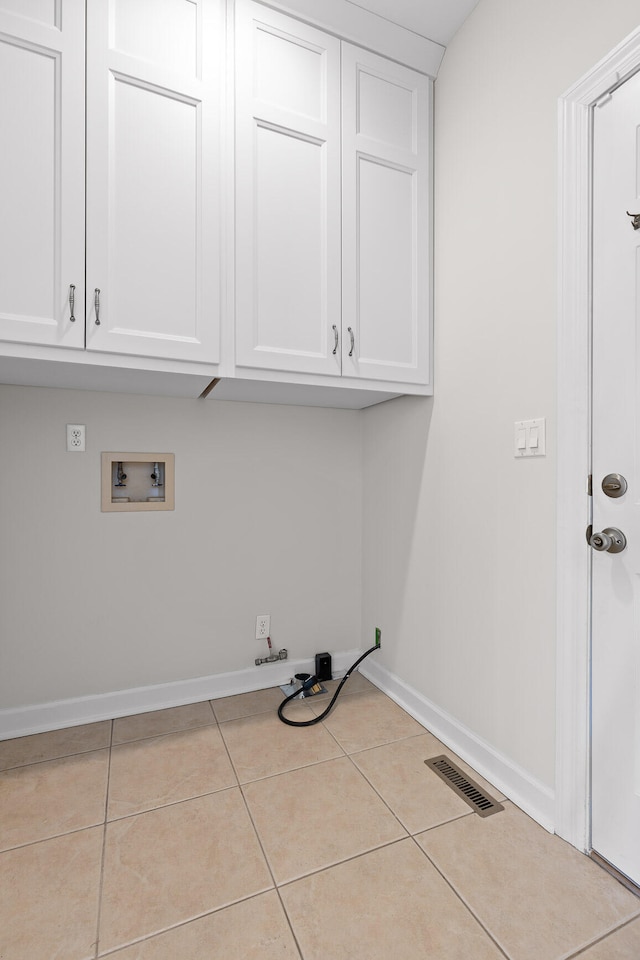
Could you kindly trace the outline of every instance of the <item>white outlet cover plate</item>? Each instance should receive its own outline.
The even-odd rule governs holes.
[[[85,425],[77,424],[66,424],[66,446],[67,452],[85,452],[86,448],[86,440]]]

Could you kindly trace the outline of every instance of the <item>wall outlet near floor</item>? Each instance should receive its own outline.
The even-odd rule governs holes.
[[[66,424],[66,434],[67,452],[85,452],[86,448],[85,443],[86,439],[85,434],[85,425],[75,424]]]
[[[270,635],[270,615],[258,615],[256,619],[256,639],[267,639]]]

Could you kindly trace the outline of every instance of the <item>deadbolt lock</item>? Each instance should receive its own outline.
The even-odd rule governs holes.
[[[603,492],[610,498],[617,498],[621,497],[626,493],[628,486],[626,479],[622,475],[615,473],[611,473],[604,477],[601,484]]]
[[[590,544],[597,552],[608,552],[614,554],[620,553],[626,548],[627,542],[625,535],[617,528],[606,528],[601,532],[593,533],[590,538]]]

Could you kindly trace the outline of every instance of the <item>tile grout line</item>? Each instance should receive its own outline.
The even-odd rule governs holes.
[[[70,829],[65,829],[59,832],[29,840],[0,849],[0,854],[7,853],[28,848],[41,843],[44,843],[79,833],[102,826],[106,823],[106,817],[93,823],[89,823],[74,827]],[[85,756],[91,753],[109,752],[109,757],[107,763],[107,770],[109,769],[110,761],[110,749],[109,744],[105,746],[79,754],[74,754],[69,756],[53,758],[51,761],[38,761],[33,764],[26,764],[15,768],[11,768],[12,771],[17,770],[22,770],[29,766],[37,765],[41,763],[52,762],[70,759],[70,757]],[[0,771],[0,777],[5,773],[11,771]],[[109,775],[107,771],[107,780]]]
[[[99,822],[88,824],[48,836],[42,837],[0,850],[0,855],[14,851],[23,850],[36,845],[71,836],[89,830],[101,827],[105,825],[105,820]],[[0,960],[2,955],[0,953]]]
[[[407,836],[413,838],[419,834],[425,833],[445,824],[454,822],[472,814],[472,810],[450,818],[441,822],[417,831],[417,833],[412,832],[405,823],[401,819],[367,776],[366,773],[359,768],[353,759],[353,755],[346,754],[355,768],[362,776],[367,783],[395,818],[403,829],[407,832]],[[380,746],[387,746],[385,744]]]
[[[102,958],[110,956],[124,948],[149,941],[171,931],[187,925],[208,916],[212,916],[238,903],[246,902],[268,891],[263,891],[257,894],[252,894],[199,915],[188,919],[125,944],[118,945],[114,948],[109,950],[106,954],[102,954]],[[219,730],[222,743],[236,779],[236,784],[214,791],[194,797],[190,797],[186,798],[146,810],[110,821],[105,821],[105,841],[103,841],[103,861],[101,883],[102,884],[104,873],[104,849],[106,845],[106,827],[109,822],[113,822],[135,816],[140,816],[158,809],[163,809],[170,806],[176,806],[179,804],[203,797],[210,796],[230,790],[238,789],[246,805],[246,801],[243,794],[236,769],[232,759],[227,745],[221,730]],[[205,726],[215,725],[219,729],[220,725],[214,713],[214,724],[204,724],[197,728],[187,728],[190,729],[201,729]],[[265,861],[273,882],[275,890],[277,888],[264,851],[262,851]],[[256,829],[250,814],[248,814],[255,832]],[[138,740],[134,741],[128,741],[125,743],[141,742]],[[155,739],[153,738],[140,738],[140,740]],[[102,888],[100,894],[100,907],[102,896]],[[98,960],[99,952],[93,960]],[[121,746],[127,744],[117,744],[114,746]],[[97,942],[97,952],[99,949],[99,942]],[[209,701],[212,711],[214,711],[210,701]],[[258,841],[262,849],[259,837]],[[98,925],[100,921],[100,916],[99,914]],[[183,731],[173,731],[176,732],[185,732]]]
[[[235,788],[239,786],[239,779],[225,740],[218,723],[215,719],[213,723],[169,732],[152,737],[145,737],[135,740],[112,744],[111,750],[115,747],[126,747],[133,743],[139,743],[168,736],[177,733],[187,733],[197,730],[201,730],[212,726],[216,728],[220,734],[220,738],[237,783],[189,796],[165,803],[160,803],[148,808],[125,814],[108,819],[108,797],[107,801],[107,808],[105,820],[106,824],[119,822],[134,817],[151,813],[157,810],[164,809],[206,797],[216,795]]]
[[[412,836],[407,826],[402,821],[399,816],[391,807],[371,782],[363,771],[356,764],[351,755],[347,754],[347,757],[351,763],[352,766],[364,780],[366,784],[370,787],[386,808],[390,812],[402,829],[406,832],[407,836]]]
[[[597,945],[605,942],[613,935],[622,930],[636,921],[640,918],[640,914],[636,914],[635,916],[628,919],[588,943],[581,946],[575,951],[562,957],[561,960],[577,960],[593,947]]]
[[[418,842],[416,836],[410,837],[416,846],[446,883],[456,897],[462,904],[479,926],[484,933],[507,960],[515,960],[499,942],[474,911],[464,898],[435,862]],[[466,814],[457,819],[463,819],[467,816]]]
[[[272,891],[266,890],[236,899],[213,909],[174,923],[169,926],[133,939],[125,943],[121,943],[100,954],[98,958],[92,958],[92,960],[102,960],[124,950],[159,938],[170,932],[186,927],[199,921],[223,912],[233,907],[263,896]]]
[[[363,852],[354,856],[311,872],[300,877],[297,877],[280,885],[276,881],[270,862],[268,858],[256,824],[250,810],[244,790],[245,784],[239,782],[240,791],[257,839],[271,877],[273,882],[275,891],[284,913],[295,944],[301,958],[304,960],[304,955],[290,917],[281,895],[280,886],[284,887],[296,882],[307,877],[321,873],[338,865],[358,858],[372,852],[371,850]],[[343,746],[333,734],[325,725],[324,721],[320,721],[321,726],[325,729],[338,748],[342,751],[342,757],[328,759],[317,761],[311,764],[306,764],[301,767],[296,767],[292,770],[283,771],[253,780],[246,782],[251,783],[259,782],[270,779],[311,766],[317,766],[323,763],[328,763],[338,759],[346,758],[350,759]],[[223,735],[223,741],[235,773],[239,780],[236,768],[233,762],[229,748]],[[390,843],[395,843],[409,838],[408,834],[406,836]],[[392,844],[383,844],[373,849],[381,849]],[[256,716],[268,713],[271,711],[264,711]],[[396,818],[404,830],[405,828],[400,822],[396,816]],[[352,760],[351,764],[355,767]]]
[[[258,843],[263,856],[273,884],[273,888],[276,893],[301,960],[304,960],[304,956],[290,918],[282,899],[278,885],[275,878],[271,864],[269,860],[257,827],[250,809],[242,784],[239,784],[240,793],[244,803],[246,811],[252,826]]]
[[[225,737],[223,733],[219,723],[218,722],[219,731],[222,743],[226,752],[229,761],[231,765],[232,770],[236,779],[237,785],[240,789],[240,781],[237,769],[232,757]]]
[[[389,741],[349,753],[345,752],[345,756],[348,757],[354,767],[358,771],[395,818],[403,829],[407,832],[407,836],[416,837],[403,822],[390,805],[380,793],[364,772],[358,766],[353,758],[359,754],[378,749],[381,747],[400,742],[399,740]],[[420,833],[427,832],[445,823],[450,823],[469,815],[474,812],[470,809],[469,811],[437,824],[431,826],[417,832]],[[401,741],[415,739],[422,736],[426,733],[435,737],[431,732],[424,728],[424,733],[412,734],[407,737],[401,738]],[[333,736],[331,732],[325,725],[324,720],[322,724],[330,735]],[[344,749],[335,736],[334,739],[343,751]]]
[[[354,854],[338,861],[317,868],[307,873],[282,882],[277,889],[284,888],[306,880],[347,864],[368,856],[379,851],[413,839],[410,835],[381,843],[374,847]]]
[[[105,794],[103,832],[100,869],[100,873],[98,885],[98,905],[96,923],[95,952],[94,957],[98,959],[100,946],[100,931],[104,882],[106,847],[107,823],[108,809],[110,786],[111,762],[113,742],[114,722],[115,721],[111,720],[110,736],[109,741],[109,753],[107,771],[107,778]]]
[[[165,803],[159,803],[154,806],[111,818],[106,821],[107,824],[114,824],[134,817],[141,816],[161,810],[165,810],[182,804],[208,797],[212,797],[227,791],[236,789],[240,784],[230,784],[230,785],[213,790],[185,797]]]
[[[218,726],[217,721],[214,719],[213,721],[192,726],[170,730],[150,735],[147,735],[117,742],[112,744],[115,747],[125,747],[135,743],[139,743],[183,733],[183,734],[213,726]],[[114,718],[117,719],[124,719],[122,718]]]
[[[238,787],[248,816],[261,851],[276,893],[301,960],[304,960],[302,950],[292,926],[291,921],[285,907],[270,863],[249,806],[243,787],[241,783],[227,743],[221,730],[220,732],[222,741],[224,745],[228,758],[238,782]]]
[[[34,760],[23,763],[19,763],[13,766],[4,768],[0,770],[0,775],[5,773],[30,767],[55,762],[61,760],[71,759],[75,757],[83,756],[90,753],[94,753],[100,750],[109,749],[109,744],[104,745],[71,753],[67,753],[57,756]],[[39,736],[39,734],[34,734],[34,736]]]

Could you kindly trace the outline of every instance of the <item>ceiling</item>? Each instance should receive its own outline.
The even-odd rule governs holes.
[[[354,4],[440,44],[446,46],[467,17],[480,0],[347,0]]]

